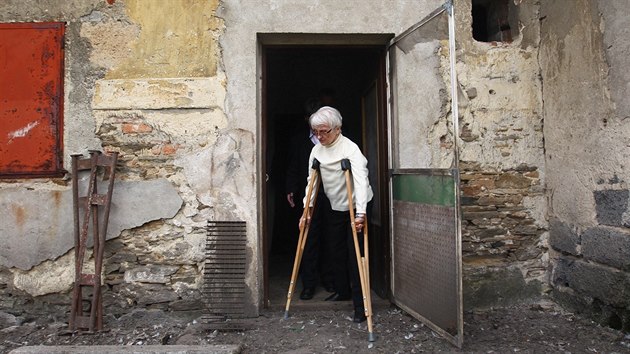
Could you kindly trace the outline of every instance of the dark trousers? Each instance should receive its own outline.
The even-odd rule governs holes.
[[[303,287],[316,287],[320,278],[324,284],[333,282],[332,277],[333,275],[332,264],[326,251],[328,246],[326,228],[327,220],[327,215],[326,210],[330,210],[330,204],[325,194],[322,192],[318,194],[310,225],[301,263],[301,276]]]
[[[360,279],[353,238],[350,222],[350,211],[341,212],[328,209],[327,227],[326,231],[330,237],[330,241],[328,251],[331,256],[331,260],[334,267],[335,282],[335,289],[342,297],[351,294],[355,310],[362,312],[364,310]],[[363,253],[363,234],[359,233],[358,238],[360,251]]]

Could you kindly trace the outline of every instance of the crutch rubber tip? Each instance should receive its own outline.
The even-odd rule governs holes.
[[[371,331],[368,335],[368,338],[369,342],[374,342],[376,341],[376,337],[374,333],[372,332]]]
[[[289,317],[289,312],[287,311],[286,310],[284,314],[284,318],[286,321]]]

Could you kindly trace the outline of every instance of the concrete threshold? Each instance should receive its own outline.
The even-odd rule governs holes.
[[[21,347],[13,350],[8,354],[76,354],[80,353],[101,354],[188,354],[237,354],[241,352],[241,345],[129,345],[125,346],[107,345],[100,345],[92,346],[88,345],[82,346],[45,346],[29,346]]]

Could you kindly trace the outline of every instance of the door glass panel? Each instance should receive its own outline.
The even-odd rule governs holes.
[[[392,113],[393,117],[393,168],[448,168],[453,163],[451,126],[449,122],[450,117],[448,58],[448,19],[446,11],[442,11],[414,30],[400,36],[390,50],[390,69],[392,76],[391,94],[395,101]]]

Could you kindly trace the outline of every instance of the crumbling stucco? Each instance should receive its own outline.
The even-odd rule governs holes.
[[[162,78],[185,77],[210,77],[215,75],[217,70],[217,47],[216,38],[222,29],[222,20],[214,16],[219,0],[195,1],[156,1],[128,0],[123,4],[131,22],[136,23],[140,28],[140,34],[132,45],[133,54],[119,66],[108,72],[107,78],[111,79],[124,78]]]
[[[531,2],[517,2],[519,34],[512,42],[478,42],[472,38],[472,4],[468,1],[458,1],[457,18],[458,57],[457,70],[460,87],[460,134],[461,186],[465,297],[467,306],[488,306],[488,301],[509,302],[526,293],[530,297],[538,296],[545,287],[548,263],[547,250],[547,202],[544,190],[546,179],[544,125],[542,90],[538,60],[539,36],[538,5]],[[516,296],[491,289],[513,289],[515,283],[525,288],[524,292]],[[508,266],[512,271],[502,271]]]
[[[608,90],[626,92],[625,85],[607,87],[609,68],[605,58],[597,8],[592,2],[581,1],[578,6],[563,6],[562,2],[547,5],[543,8],[555,21],[543,21],[544,45],[541,51],[541,66],[544,83],[546,160],[549,172],[548,184],[553,214],[578,226],[584,227],[596,224],[592,190],[623,187],[624,181],[628,181],[627,163],[630,127],[615,115]],[[598,184],[599,180],[612,181],[618,182]]]
[[[50,191],[51,185],[40,185],[37,189],[31,190],[16,187],[0,189],[0,210],[10,211],[0,214],[0,233],[6,246],[0,249],[0,266],[15,267],[26,270],[46,260],[54,260],[74,247],[74,233],[72,213],[72,190],[55,187]],[[133,228],[153,220],[173,217],[183,202],[169,181],[162,179],[150,181],[117,181],[114,188],[107,237],[109,239],[119,236],[122,230]]]
[[[81,37],[86,38],[89,42],[91,47],[89,61],[108,70],[118,66],[125,60],[130,57],[132,51],[130,44],[139,37],[140,28],[137,24],[124,21],[114,21],[106,15],[98,11],[94,11],[87,18],[87,22],[82,23],[80,30]]]

